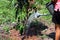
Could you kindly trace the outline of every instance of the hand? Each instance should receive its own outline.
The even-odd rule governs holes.
[[[60,12],[60,2],[57,2],[55,5],[55,9],[53,10],[58,11],[59,10]]]

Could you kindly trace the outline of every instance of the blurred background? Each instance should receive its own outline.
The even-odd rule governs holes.
[[[47,8],[46,8],[46,3],[50,2],[51,0],[34,0],[34,1],[28,1],[29,3],[28,5],[29,5],[29,8],[27,9],[26,5],[27,5],[27,2],[25,0],[24,3],[21,3],[19,4],[19,0],[17,1],[17,0],[0,0],[0,40],[15,40],[15,39],[11,39],[13,37],[9,35],[13,35],[14,34],[14,32],[16,32],[16,34],[15,35],[20,35],[20,34],[24,34],[24,30],[26,28],[26,23],[27,23],[27,21],[30,16],[31,15],[34,13],[34,9],[33,9],[35,7],[37,8],[37,10],[39,13],[44,15],[44,14],[50,14],[46,16],[40,16],[39,18],[36,19],[34,19],[35,21],[37,20],[38,22],[41,22],[43,25],[46,25],[48,27],[48,29],[46,28],[44,30],[40,32],[43,34],[42,36],[37,35],[39,39],[40,38],[40,40],[49,40],[50,39],[50,40],[53,40],[53,38],[51,38],[45,35],[49,35],[51,33],[55,32],[55,27],[54,27],[54,24],[52,23],[52,15],[49,13],[49,11],[47,10]],[[21,37],[21,36],[19,36],[20,39],[17,39],[17,37],[16,37],[16,40],[21,40],[24,35]],[[30,39],[26,39],[26,40],[30,40]],[[20,0],[20,2],[23,2]],[[21,6],[23,7],[21,8]],[[41,25],[40,23],[39,25]],[[17,30],[19,30],[19,32]],[[22,5],[19,5],[22,4]],[[27,12],[27,11],[29,11]],[[36,23],[38,25],[37,23]],[[17,29],[15,30],[15,29]],[[49,30],[47,31],[47,30]],[[13,32],[13,31],[15,31]],[[9,38],[7,39],[7,38]],[[23,5],[23,6],[22,5]],[[41,26],[42,27],[42,26]],[[47,30],[46,30],[47,29]],[[13,36],[14,37],[14,36]],[[35,36],[34,36],[35,37]],[[33,37],[32,37],[33,38]],[[37,40],[37,39],[36,40]]]

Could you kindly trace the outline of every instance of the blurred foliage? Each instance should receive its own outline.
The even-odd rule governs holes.
[[[4,31],[9,33],[9,27],[8,26],[4,26],[3,29]]]
[[[0,24],[7,23],[8,22],[12,22],[10,23],[15,22],[16,22],[15,15],[16,9],[14,5],[15,5],[16,2],[17,4],[17,0],[0,0]],[[39,12],[45,14],[49,14],[49,13],[45,6],[46,3],[52,1],[50,0],[35,0],[35,3],[32,7],[36,6],[37,7]],[[24,20],[25,17],[26,19],[26,9],[24,4],[22,11],[19,10],[19,14],[18,17],[20,17],[20,21]],[[19,29],[20,30],[25,27],[24,26],[22,23],[19,25],[21,27],[18,27]],[[44,16],[43,18],[47,19],[47,20],[51,18],[51,16],[47,17],[49,16]],[[5,27],[4,30],[8,31],[8,27]]]
[[[15,20],[14,16],[15,18],[15,10],[16,12],[13,2],[15,0],[12,0],[12,2],[8,0],[0,0],[0,24],[7,22],[14,22]]]

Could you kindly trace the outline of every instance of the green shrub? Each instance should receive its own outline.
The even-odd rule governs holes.
[[[19,30],[22,35],[24,28],[24,27],[25,26],[21,25],[20,26]]]
[[[9,32],[9,27],[8,26],[4,26],[3,29],[5,32]]]

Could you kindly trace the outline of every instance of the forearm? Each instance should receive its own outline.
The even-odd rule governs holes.
[[[56,24],[55,25],[56,29],[56,33],[55,40],[59,40],[60,34],[60,25]]]

